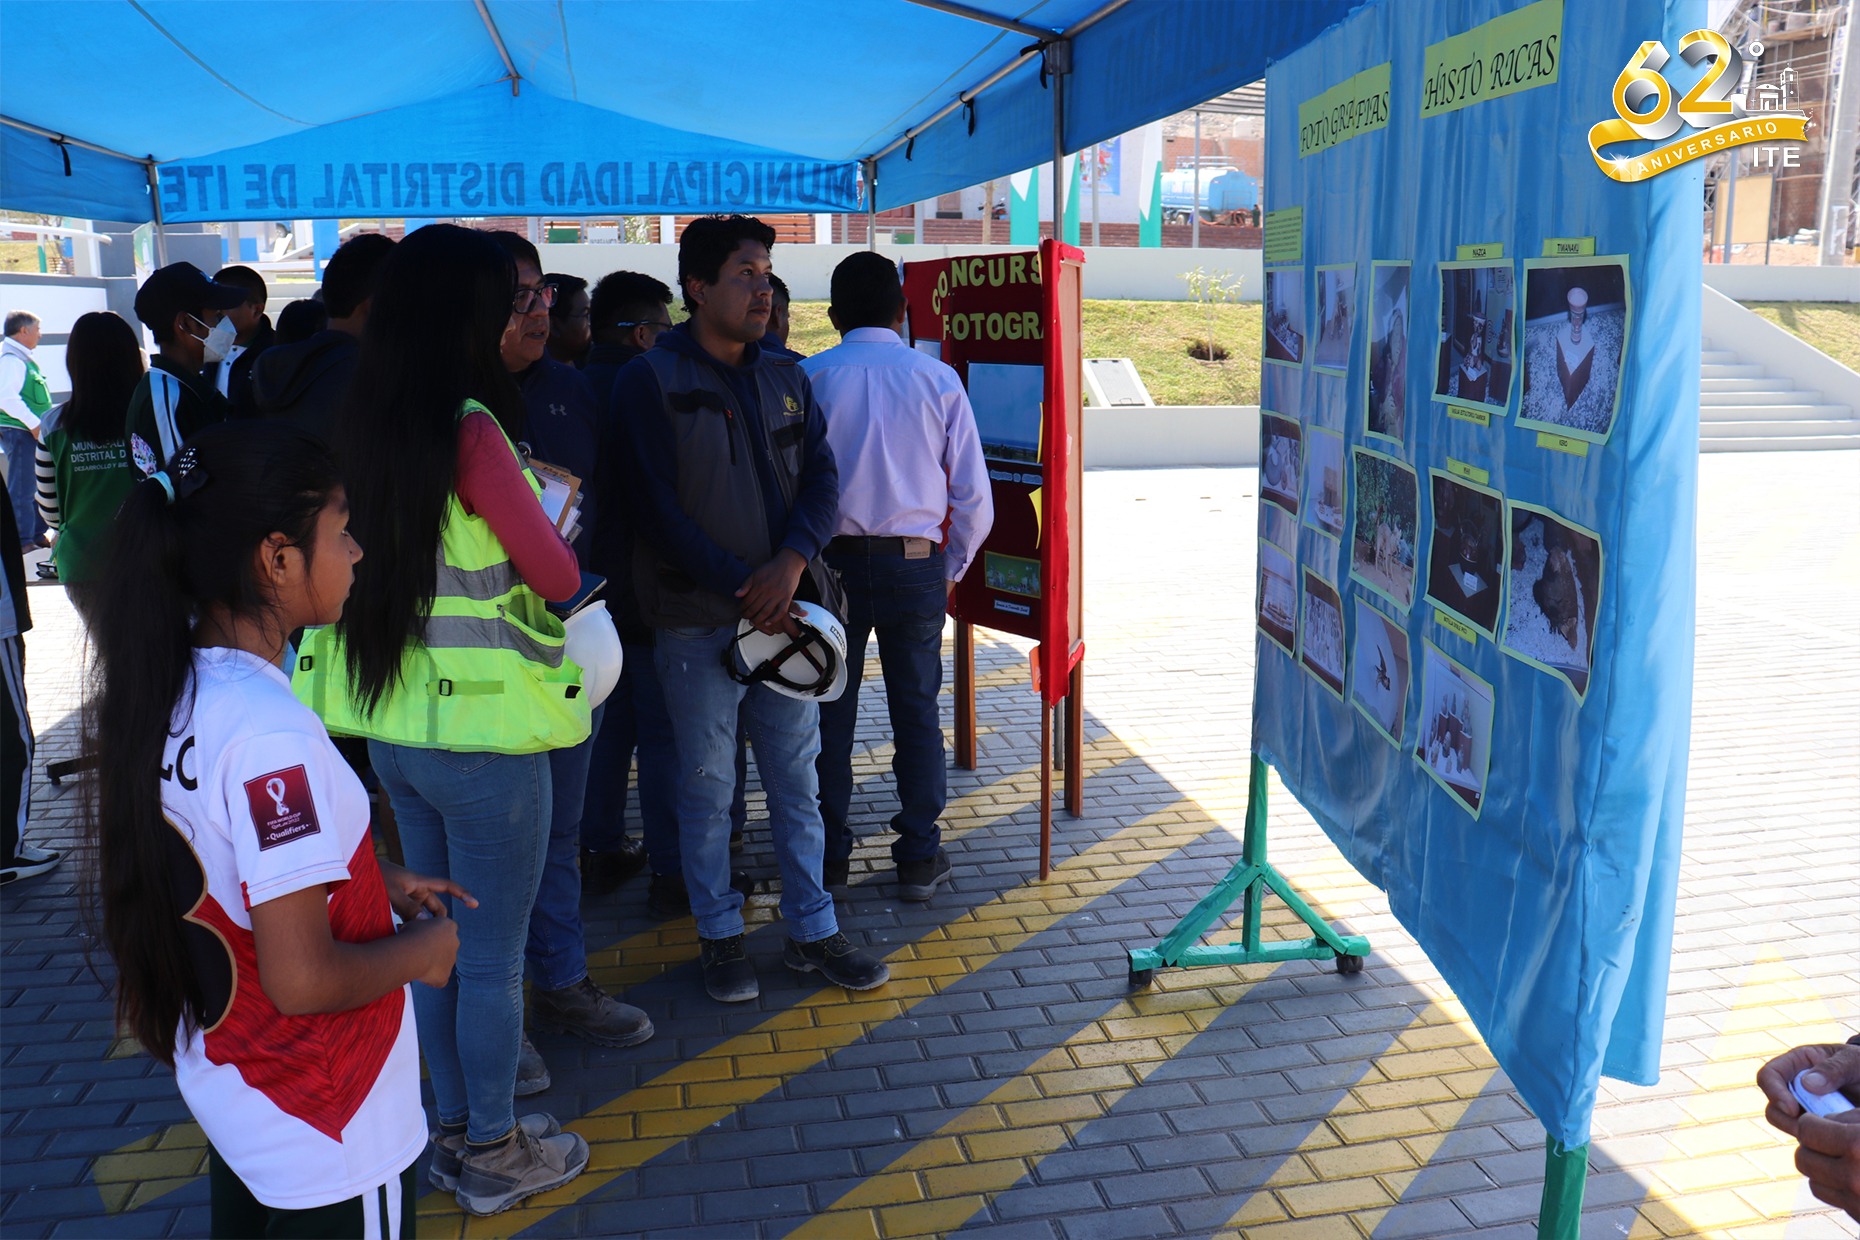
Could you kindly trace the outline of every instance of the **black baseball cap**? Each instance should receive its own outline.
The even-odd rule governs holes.
[[[137,318],[158,335],[167,331],[177,313],[196,313],[203,310],[228,310],[243,304],[248,297],[245,289],[213,281],[192,263],[183,261],[167,265],[154,271],[137,291],[133,307]]]

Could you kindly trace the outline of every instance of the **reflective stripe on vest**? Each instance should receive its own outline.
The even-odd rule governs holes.
[[[364,736],[393,744],[471,752],[531,753],[578,744],[590,734],[590,708],[578,665],[564,657],[564,628],[541,598],[524,584],[486,520],[466,512],[455,493],[449,496],[439,544],[435,596],[418,641],[404,655],[398,679],[371,714],[363,715],[349,695],[342,639],[333,627],[307,632],[293,687],[333,733]],[[538,496],[542,488],[525,467],[525,477]],[[467,401],[459,417],[484,407]]]

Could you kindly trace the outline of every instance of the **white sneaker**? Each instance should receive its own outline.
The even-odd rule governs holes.
[[[39,848],[22,842],[18,847],[15,857],[0,868],[0,886],[47,872],[57,866],[63,857],[58,850]]]

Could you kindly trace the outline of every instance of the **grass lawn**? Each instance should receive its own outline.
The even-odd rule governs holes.
[[[1849,368],[1860,371],[1860,303],[1816,303],[1744,302],[1746,308],[1791,332]]]
[[[1083,311],[1085,357],[1130,357],[1158,405],[1256,405],[1260,386],[1261,312],[1259,302],[1216,306],[1214,312],[1214,341],[1229,354],[1227,361],[1209,363],[1189,355],[1190,345],[1206,336],[1206,310],[1195,303],[1086,300]],[[832,346],[839,339],[827,321],[826,302],[793,302],[790,346],[809,356]]]

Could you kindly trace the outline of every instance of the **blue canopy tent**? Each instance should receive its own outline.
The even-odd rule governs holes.
[[[543,213],[559,217],[724,210],[841,212],[895,207],[1047,161],[1262,77],[1268,62],[1299,47],[1363,0],[974,0],[744,0],[697,4],[684,0],[449,0],[443,3],[257,0],[233,6],[202,0],[10,0],[0,12],[0,203],[13,208],[138,222]]]

